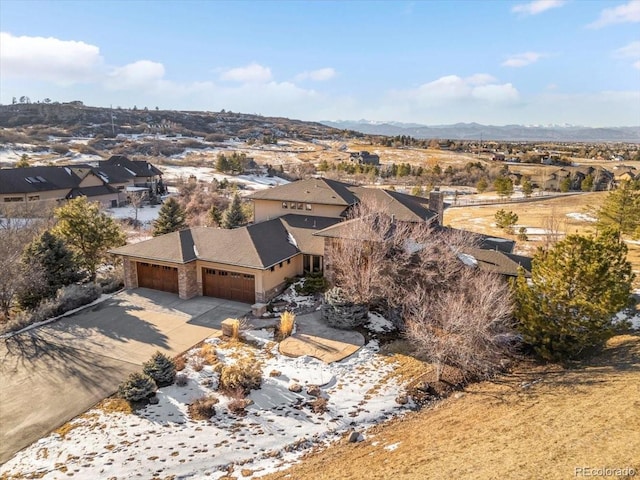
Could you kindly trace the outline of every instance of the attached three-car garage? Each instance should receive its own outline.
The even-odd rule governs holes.
[[[138,286],[141,287],[164,291],[174,293],[179,293],[178,280],[178,269],[173,267],[142,262],[137,262],[137,270]]]
[[[217,269],[202,268],[202,277],[203,295],[222,298],[251,304],[255,303],[255,279],[254,275]]]

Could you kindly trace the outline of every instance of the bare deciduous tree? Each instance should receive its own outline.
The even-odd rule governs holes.
[[[424,289],[417,289],[404,299],[406,336],[425,358],[435,365],[436,373],[436,380],[440,380],[440,376],[445,365],[456,366],[465,376],[477,378],[488,376],[500,369],[504,358],[511,345],[508,340],[511,328],[513,305],[509,287],[503,279],[493,274],[483,272],[467,267],[460,272],[456,282],[445,288],[430,292]]]
[[[364,203],[354,209],[352,220],[340,225],[339,238],[331,238],[326,256],[329,279],[333,284],[339,286],[351,301],[362,304],[377,303],[400,320],[408,338],[436,367],[438,379],[444,365],[451,365],[459,368],[464,375],[471,377],[490,375],[499,367],[508,347],[504,335],[510,331],[513,306],[509,287],[503,278],[482,271],[464,251],[477,244],[477,236],[468,232],[441,228],[422,222],[407,222],[397,221],[385,211],[384,206]]]

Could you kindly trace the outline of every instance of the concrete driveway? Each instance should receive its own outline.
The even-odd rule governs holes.
[[[98,305],[46,326],[0,341],[0,463],[4,463],[16,452],[32,443],[113,393],[128,374],[140,370],[140,366],[157,350],[175,356],[208,337],[217,333],[224,318],[242,316],[249,312],[250,305],[208,297],[199,297],[189,300],[181,300],[174,294],[144,289],[138,289],[121,293]]]

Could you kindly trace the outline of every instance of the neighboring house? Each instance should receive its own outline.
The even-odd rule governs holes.
[[[364,164],[377,166],[380,165],[380,160],[378,154],[371,154],[367,151],[362,151],[358,152],[354,152],[350,153],[350,157],[349,160],[356,163],[360,164]]]
[[[40,201],[62,201],[81,196],[86,196],[92,201],[98,201],[107,207],[119,204],[119,196],[117,190],[105,183],[89,166],[38,166],[32,167],[5,169],[0,169],[0,203]]]
[[[39,166],[20,168],[0,169],[0,203],[32,201],[61,201],[83,196],[87,197],[90,201],[97,201],[107,208],[125,204],[128,198],[127,192],[135,191],[144,188],[153,193],[163,193],[162,173],[153,165],[145,161],[132,161],[120,156],[113,156],[109,160],[98,162],[98,166],[83,164],[63,166]]]
[[[128,177],[135,187],[147,187],[152,195],[165,193],[165,188],[162,179],[162,173],[157,167],[146,161],[133,161],[124,156],[117,155],[110,157],[107,161],[98,161],[97,169],[107,170],[111,167],[118,167],[119,177]]]
[[[123,257],[126,288],[145,287],[177,293],[184,299],[201,295],[217,297],[249,303],[268,301],[280,293],[287,284],[287,279],[309,272],[325,270],[325,244],[346,223],[344,219],[359,201],[373,201],[398,221],[411,222],[432,222],[440,229],[438,211],[442,212],[442,193],[433,191],[431,200],[379,189],[367,188],[320,178],[312,178],[257,192],[250,197],[254,202],[255,224],[230,230],[203,227],[191,228],[115,249],[111,252]],[[512,243],[505,240],[503,247],[512,247]],[[496,246],[503,239],[494,238]],[[435,210],[428,208],[430,200]],[[495,248],[492,242],[488,248]]]

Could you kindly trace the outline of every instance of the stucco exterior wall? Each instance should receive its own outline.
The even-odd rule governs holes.
[[[282,208],[283,202],[272,200],[259,200],[254,200],[254,221],[256,223],[276,218],[288,214],[321,216],[328,217],[339,218],[346,207],[337,205],[333,205],[311,204],[311,210],[307,210],[307,204],[303,202],[303,209],[297,209],[297,203],[295,208],[291,209],[291,202],[288,202],[288,208]]]
[[[29,197],[39,197],[31,201],[41,200],[39,201],[48,200],[60,200],[64,199],[69,192],[69,189],[62,189],[60,190],[43,191],[39,192],[24,193],[2,194],[0,197],[0,202],[5,202],[5,199],[21,197],[23,201],[28,201]]]

